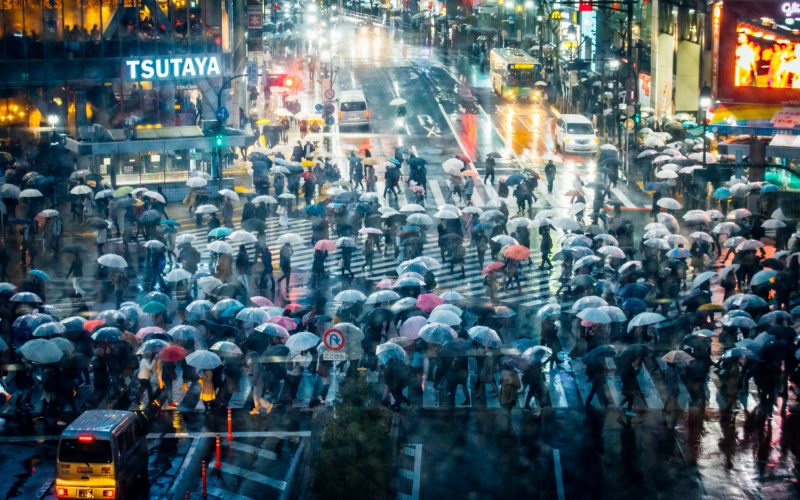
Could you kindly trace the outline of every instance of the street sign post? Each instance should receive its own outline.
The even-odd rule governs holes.
[[[329,361],[333,361],[342,362],[347,361],[347,352],[338,352],[324,351],[322,354],[323,360]]]
[[[230,116],[228,109],[225,107],[219,107],[216,112],[216,116],[217,120],[221,123],[225,123],[228,119]]]
[[[329,88],[324,91],[323,95],[325,99],[329,100],[333,100],[334,99],[336,94],[334,90],[335,89]]]
[[[335,352],[340,351],[346,346],[346,338],[343,332],[335,328],[330,328],[323,333],[322,340],[325,347],[330,351]]]

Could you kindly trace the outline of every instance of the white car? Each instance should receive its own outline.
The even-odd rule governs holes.
[[[588,153],[596,153],[598,150],[598,139],[591,121],[582,115],[574,114],[563,114],[558,119],[556,125],[556,144],[561,152]]]

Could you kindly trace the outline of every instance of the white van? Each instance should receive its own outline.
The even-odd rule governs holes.
[[[598,150],[598,139],[591,121],[583,115],[575,114],[563,114],[558,119],[556,125],[556,145],[559,150],[563,152],[590,153],[596,153]]]
[[[370,120],[370,112],[363,91],[359,90],[349,90],[341,92],[339,100],[339,111],[338,118],[340,127],[353,126],[361,126],[368,127]]]

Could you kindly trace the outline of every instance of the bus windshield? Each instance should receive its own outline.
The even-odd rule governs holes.
[[[110,441],[96,439],[90,442],[81,442],[76,439],[63,439],[60,444],[58,454],[59,461],[65,463],[105,463],[107,464],[112,462],[112,454]]]
[[[510,84],[516,86],[521,86],[528,87],[533,85],[534,79],[534,69],[514,69],[509,71],[508,78]]]
[[[589,135],[594,134],[594,130],[592,124],[582,123],[568,123],[567,126],[567,132],[571,134],[576,134]]]

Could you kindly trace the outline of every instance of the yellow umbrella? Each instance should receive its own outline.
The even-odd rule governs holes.
[[[254,189],[243,186],[235,186],[233,190],[237,193],[244,194],[254,194],[255,190]]]
[[[267,118],[263,118],[256,121],[256,124],[260,125],[264,125],[269,123],[271,121]]]
[[[316,164],[312,161],[306,160],[302,160],[300,164],[304,167],[312,167]]]

